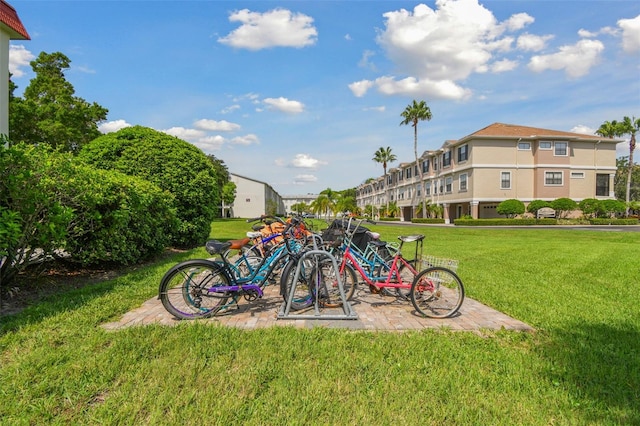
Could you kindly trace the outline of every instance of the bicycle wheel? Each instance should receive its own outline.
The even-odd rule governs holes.
[[[417,274],[417,273],[413,271],[417,271],[417,261],[414,259],[406,262],[411,265],[411,268],[404,264],[399,264],[399,273],[401,278],[401,282],[405,284],[412,284]],[[394,289],[397,296],[407,299],[409,299],[411,291],[411,287],[403,288],[398,287]]]
[[[337,263],[337,269],[333,266],[333,262],[329,259],[325,259],[313,270],[311,283],[313,292],[317,289],[319,302],[325,307],[340,307],[343,303],[338,282],[339,275],[346,301],[351,300],[355,291],[357,283],[357,275],[352,265],[346,264],[341,274],[339,271],[341,263]]]
[[[459,309],[463,302],[465,294],[463,284],[459,277],[452,270],[442,267],[431,267],[420,272],[416,277],[411,288],[411,300],[415,310],[424,316],[432,318],[446,318],[455,314]]]
[[[284,268],[281,275],[281,294],[287,304],[294,281],[297,267],[300,263],[300,272],[295,287],[293,297],[291,301],[291,309],[296,310],[301,310],[310,306],[313,302],[313,296],[311,291],[310,278],[310,273],[313,268],[313,264],[308,260],[298,261],[291,259]]]
[[[226,292],[214,292],[215,287],[230,285],[228,277],[220,266],[213,262],[205,260],[189,260],[173,267],[164,275],[159,288],[159,296],[163,305],[168,312],[180,319],[187,319],[206,318],[214,315],[225,306],[230,294]]]

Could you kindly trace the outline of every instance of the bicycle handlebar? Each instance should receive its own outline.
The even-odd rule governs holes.
[[[245,221],[248,223],[259,221],[263,221],[266,219],[273,219],[283,224],[287,224],[286,223],[282,218],[276,216],[270,215],[261,215],[260,217],[248,219]]]

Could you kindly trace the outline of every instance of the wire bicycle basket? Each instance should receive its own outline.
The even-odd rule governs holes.
[[[454,272],[456,272],[459,264],[458,260],[451,259],[445,258],[441,258],[429,255],[422,257],[421,262],[421,268],[426,269],[432,267],[443,267],[449,269]]]

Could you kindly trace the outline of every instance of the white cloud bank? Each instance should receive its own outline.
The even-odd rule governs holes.
[[[239,22],[241,25],[226,36],[219,38],[218,42],[237,48],[256,50],[275,47],[289,47],[300,48],[314,44],[317,40],[317,31],[313,25],[313,19],[306,15],[280,8],[263,13],[253,12],[247,9],[233,12],[229,17],[230,22]]]

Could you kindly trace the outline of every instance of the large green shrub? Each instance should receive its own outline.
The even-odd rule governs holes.
[[[517,215],[525,213],[525,206],[523,202],[519,200],[515,199],[509,199],[503,201],[497,206],[496,211],[499,214],[504,215],[509,218],[512,218]]]
[[[113,262],[119,264],[132,264],[161,251],[170,244],[172,235],[177,226],[172,195],[143,179],[126,175],[116,171],[98,170],[82,164],[70,168],[69,179],[65,179],[60,182],[62,204],[73,209],[73,219],[68,230],[65,248],[72,259],[86,265],[104,262]]]
[[[0,269],[0,282],[5,283],[9,282],[20,272],[32,264],[41,262],[63,246],[67,228],[72,216],[71,210],[62,205],[54,193],[47,189],[48,173],[63,167],[68,160],[63,155],[52,153],[47,146],[27,146],[22,143],[9,148],[0,143],[0,168],[3,174],[0,184],[0,238],[1,256],[7,256]]]
[[[21,271],[48,258],[64,256],[84,264],[107,262],[130,264],[165,248],[177,224],[171,194],[144,180],[112,171],[98,170],[79,163],[72,155],[53,151],[47,145],[31,146],[21,144],[10,148],[0,147],[0,167],[5,173],[0,183],[0,255],[7,257],[0,270],[0,278],[4,284],[9,282]]]
[[[172,241],[174,245],[188,247],[202,244],[209,235],[211,223],[221,205],[221,190],[223,182],[219,182],[213,164],[204,153],[194,146],[180,139],[139,125],[101,136],[84,147],[78,156],[85,162],[99,168],[119,171],[128,175],[141,177],[170,192],[175,198],[175,204],[179,225]]]

